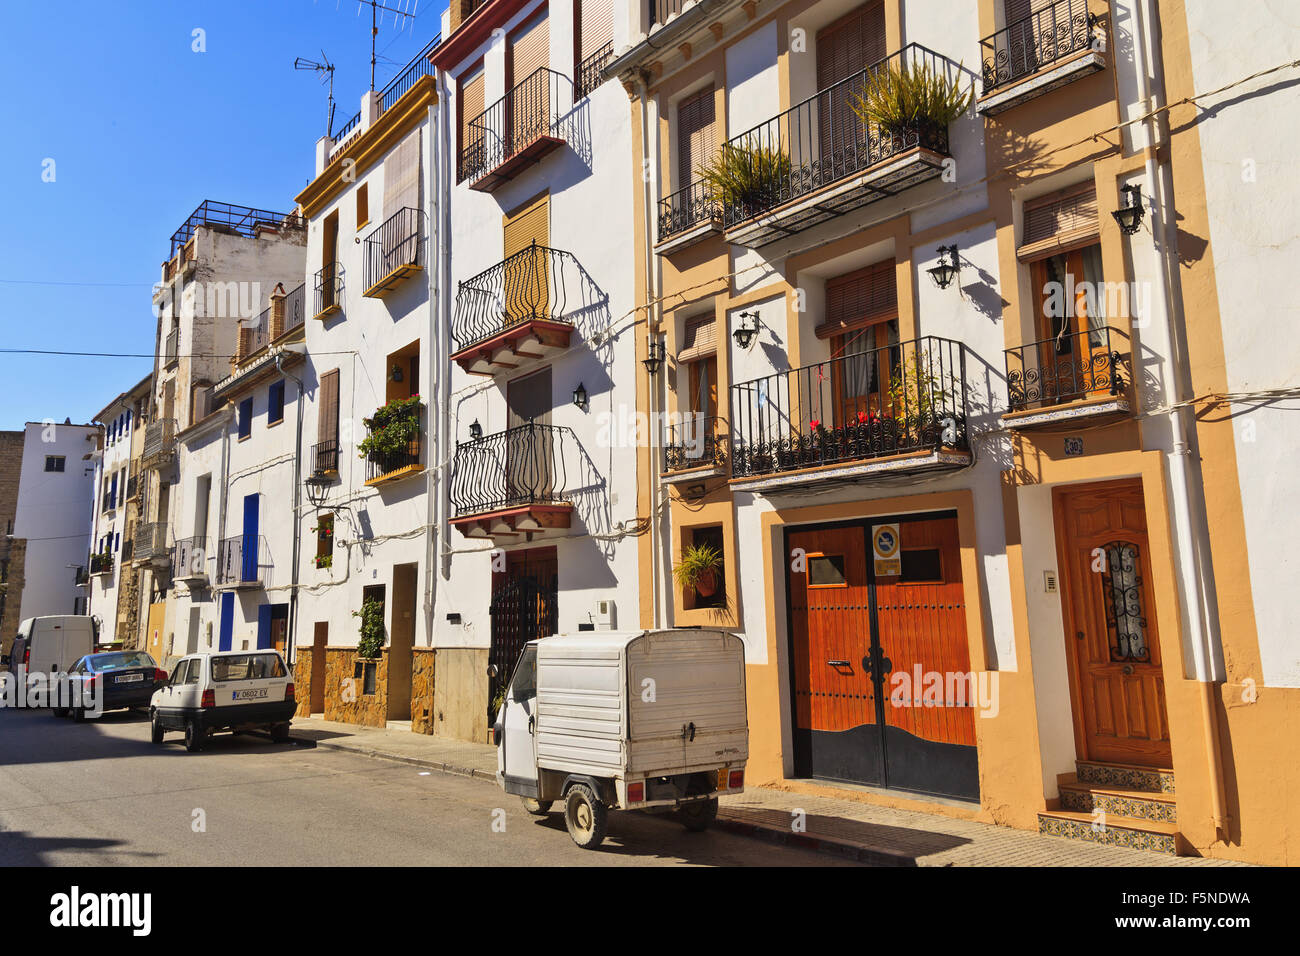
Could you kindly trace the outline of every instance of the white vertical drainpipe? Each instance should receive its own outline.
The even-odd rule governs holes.
[[[446,112],[440,108],[445,94],[445,84],[440,70],[436,76],[437,102],[429,107],[429,150],[431,187],[426,190],[426,216],[432,234],[429,238],[428,343],[429,392],[427,401],[426,430],[429,439],[426,443],[426,535],[424,612],[427,639],[431,648],[434,642],[434,611],[437,589],[437,562],[442,538],[441,511],[439,500],[442,486],[440,479],[444,459],[443,448],[445,429],[443,421],[447,404],[440,396],[446,385],[447,370],[444,366],[444,336],[438,333],[447,323],[439,321],[443,314],[443,283],[440,272],[444,259],[443,241],[444,231],[439,217],[444,206],[443,177],[446,157],[441,145],[441,118]],[[439,397],[436,403],[432,401],[435,390]]]
[[[1188,582],[1188,603],[1184,617],[1189,633],[1195,680],[1200,686],[1207,761],[1210,770],[1212,819],[1217,830],[1226,830],[1226,819],[1221,748],[1214,696],[1216,683],[1223,679],[1214,650],[1221,645],[1213,583],[1207,580],[1211,557],[1205,520],[1193,509],[1193,502],[1201,500],[1198,475],[1189,463],[1193,450],[1187,420],[1191,407],[1173,408],[1169,420],[1173,448],[1167,458],[1170,480],[1171,509],[1180,570]],[[1170,396],[1175,404],[1190,398],[1183,370],[1190,368],[1183,333],[1175,318],[1168,269],[1176,269],[1167,240],[1168,181],[1153,152],[1162,139],[1160,121],[1154,117],[1147,120],[1148,153],[1144,170],[1151,191],[1152,231],[1159,257],[1155,274],[1159,294],[1153,298],[1153,317],[1164,324],[1171,346]],[[1150,78],[1159,64],[1159,23],[1153,0],[1142,0],[1136,5],[1137,27],[1134,58],[1143,110],[1149,114],[1157,105]]]

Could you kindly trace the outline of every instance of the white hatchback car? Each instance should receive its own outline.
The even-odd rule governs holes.
[[[162,743],[166,730],[184,731],[187,750],[194,752],[201,749],[206,739],[218,730],[244,731],[265,728],[276,742],[288,740],[291,718],[296,708],[293,682],[281,654],[273,650],[207,653],[187,656],[177,663],[167,684],[154,693],[150,703],[152,742]]]

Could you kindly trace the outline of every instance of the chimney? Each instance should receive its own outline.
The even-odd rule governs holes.
[[[284,301],[287,294],[282,283],[278,283],[269,297],[271,310],[269,322],[269,341],[274,341],[282,335],[284,330]]]

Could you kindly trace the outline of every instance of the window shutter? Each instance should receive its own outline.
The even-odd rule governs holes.
[[[511,50],[512,66],[512,85],[517,85],[530,77],[536,70],[549,65],[549,21],[544,13],[542,16],[521,28],[512,40]]]
[[[386,220],[404,207],[421,209],[421,145],[420,130],[409,133],[388,156],[384,163],[384,204],[382,215]]]
[[[890,259],[830,280],[826,283],[826,321],[815,330],[818,337],[823,338],[860,328],[897,315],[897,296],[894,260]]]
[[[461,141],[462,152],[470,145],[482,140],[482,131],[471,129],[470,123],[480,117],[485,108],[484,95],[484,74],[481,66],[476,74],[460,83]]]
[[[1100,231],[1095,183],[1087,183],[1025,203],[1022,243],[1018,252],[1022,258],[1057,252],[1097,240]]]
[[[884,10],[882,0],[873,0],[819,31],[816,39],[817,73],[818,89],[824,90],[883,58],[887,55]]]
[[[682,347],[678,353],[678,362],[687,362],[716,354],[717,342],[716,332],[717,324],[714,314],[687,319]]]
[[[612,25],[613,3],[609,0],[579,0],[580,60],[585,60],[612,41]]]
[[[717,149],[715,111],[714,88],[710,87],[685,99],[678,105],[678,187],[683,188],[699,178],[698,168],[712,159]]]
[[[506,259],[527,248],[535,241],[540,246],[549,246],[549,195],[544,195],[537,200],[516,211],[507,218],[504,225],[504,254]]]
[[[321,376],[317,439],[319,443],[337,440],[339,417],[339,370],[334,369]]]

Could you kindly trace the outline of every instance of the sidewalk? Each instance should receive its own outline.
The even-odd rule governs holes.
[[[755,786],[738,795],[722,798],[717,826],[736,832],[775,842],[827,852],[878,865],[899,866],[1212,866],[1237,865],[1228,861],[1178,857],[1085,843],[972,821]],[[433,770],[495,781],[496,751],[491,745],[446,740],[405,730],[372,728],[301,717],[293,723],[292,738],[301,743],[398,761]]]

